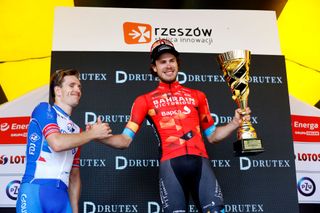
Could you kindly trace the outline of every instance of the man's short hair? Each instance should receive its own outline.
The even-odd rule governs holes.
[[[54,88],[57,86],[61,87],[65,76],[76,76],[79,80],[80,74],[76,69],[58,69],[60,70],[56,70],[51,76],[50,81],[50,94],[53,100],[55,100],[55,95]]]

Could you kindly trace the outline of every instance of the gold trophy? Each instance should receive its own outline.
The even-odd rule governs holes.
[[[248,87],[249,79],[249,70],[250,60],[251,54],[249,50],[235,50],[227,52],[218,55],[217,59],[221,69],[223,72],[224,79],[225,79],[232,92],[232,98],[237,104],[240,109],[242,109],[242,115],[246,115],[245,109],[248,105],[249,85]],[[261,140],[257,138],[257,134],[250,121],[243,120],[238,130],[237,135],[238,140],[233,144],[234,148],[234,152],[237,156],[241,155],[245,155],[256,154],[264,151]]]

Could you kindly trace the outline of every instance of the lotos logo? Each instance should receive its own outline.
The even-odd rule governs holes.
[[[1,156],[0,157],[0,165],[5,165],[8,161],[8,157],[4,155],[3,155]]]
[[[1,123],[0,127],[0,131],[7,131],[10,127],[11,126],[7,123]]]
[[[151,41],[152,29],[151,25],[147,24],[130,22],[125,22],[123,25],[124,39],[127,44],[135,44],[148,43]]]
[[[24,164],[25,162],[25,157],[27,156],[21,155],[13,155],[9,156],[3,155],[1,156],[0,157],[0,165],[4,165],[8,163],[9,164]]]

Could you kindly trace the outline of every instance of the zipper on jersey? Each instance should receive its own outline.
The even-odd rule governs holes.
[[[184,130],[185,130],[182,124],[180,116],[179,115],[178,121],[179,119],[179,123],[182,128],[182,132],[184,136],[186,134]],[[172,96],[173,96],[174,92],[173,94],[172,87],[172,83],[169,83],[169,90]],[[187,144],[188,140],[186,140],[185,144],[184,142],[185,150],[186,154],[188,154],[188,149]],[[178,108],[175,103],[174,106],[177,112],[178,112]]]

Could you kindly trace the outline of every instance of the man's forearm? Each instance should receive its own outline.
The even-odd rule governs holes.
[[[78,204],[80,197],[81,189],[81,185],[80,172],[79,168],[74,168],[71,170],[70,177],[68,193],[69,191],[69,197],[73,213],[78,213]]]
[[[217,143],[223,140],[229,136],[234,131],[239,127],[239,126],[238,122],[237,124],[234,120],[232,121],[226,125],[217,127],[213,134],[208,137],[208,141],[211,143]]]
[[[102,143],[111,147],[119,149],[123,149],[128,148],[132,140],[129,136],[122,134],[117,134],[119,135],[114,135],[104,139],[100,140]]]

